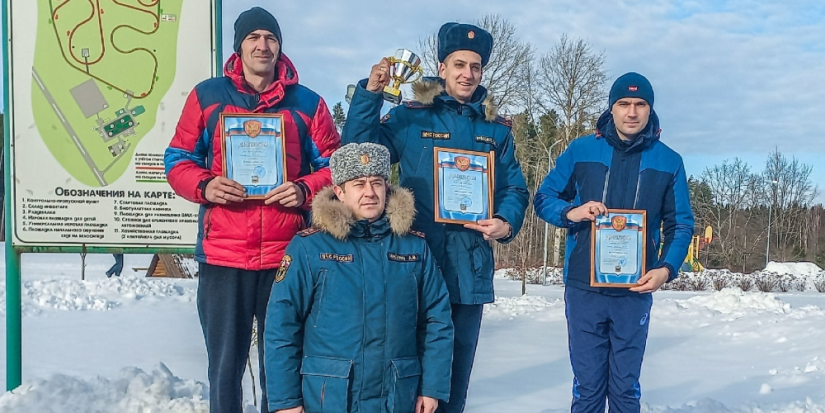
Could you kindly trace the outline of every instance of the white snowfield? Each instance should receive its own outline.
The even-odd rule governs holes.
[[[80,258],[76,255],[44,254],[24,257],[23,299],[23,386],[0,396],[0,412],[97,412],[183,413],[208,411],[205,349],[197,315],[196,281],[147,279],[130,267],[147,267],[151,256],[127,255],[123,278],[106,279],[103,273],[113,261],[111,255],[88,256],[87,281],[80,281]],[[825,413],[825,295],[814,290],[764,293],[728,287],[720,291],[663,291],[655,293],[650,332],[641,382],[643,413]],[[466,412],[471,413],[514,412],[553,413],[569,412],[572,376],[568,357],[563,287],[528,285],[528,295],[521,296],[521,282],[509,280],[501,270],[496,276],[497,300],[486,308]],[[803,264],[772,263],[765,271],[805,278],[820,276],[822,270]],[[248,374],[243,385],[246,399],[245,413],[255,412],[252,384]],[[0,303],[5,309],[5,282],[0,282]],[[257,381],[257,356],[251,359]],[[1,358],[0,368],[5,369],[5,357]],[[0,327],[5,341],[5,322]],[[0,381],[5,388],[5,375],[0,375]]]

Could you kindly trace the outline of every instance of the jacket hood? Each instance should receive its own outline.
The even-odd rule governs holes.
[[[265,91],[260,93],[260,101],[267,106],[273,106],[282,100],[284,96],[284,89],[288,86],[297,85],[299,81],[297,72],[292,62],[285,54],[281,54],[276,64],[276,79]],[[242,61],[237,53],[233,53],[224,65],[224,75],[230,78],[237,89],[242,92],[250,94],[256,94],[257,92],[249,86],[244,77]]]
[[[436,77],[426,77],[412,84],[412,88],[414,95],[414,100],[425,105],[430,105],[434,104],[435,100],[439,99],[445,102],[455,102],[455,104],[461,104],[456,100],[447,94],[444,87],[444,80]],[[485,87],[479,85],[470,101],[464,105],[471,108],[479,115],[483,115],[486,121],[490,122],[495,121],[498,116],[498,108],[493,102],[493,95],[487,91]]]
[[[651,109],[649,120],[647,125],[631,143],[627,143],[621,140],[617,133],[615,124],[611,113],[608,109],[601,115],[597,123],[597,137],[604,137],[610,145],[616,148],[627,151],[635,151],[644,149],[660,139],[661,132],[659,118],[655,111]]]
[[[315,196],[312,206],[312,220],[313,226],[322,230],[341,240],[346,239],[358,222],[353,215],[352,210],[337,198],[333,191],[332,186],[328,186],[322,190]],[[413,195],[409,190],[389,184],[384,215],[381,219],[386,219],[392,232],[398,235],[404,235],[409,233],[416,214]]]

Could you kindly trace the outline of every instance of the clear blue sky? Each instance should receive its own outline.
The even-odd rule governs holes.
[[[638,71],[650,78],[656,93],[655,108],[662,120],[662,140],[683,155],[688,174],[699,176],[706,167],[737,157],[749,162],[754,170],[761,170],[769,152],[775,148],[814,166],[813,181],[825,192],[825,140],[818,132],[819,121],[825,117],[825,2],[819,0],[791,0],[780,2],[757,0],[585,0],[566,2],[547,0],[520,0],[515,8],[513,2],[456,0],[448,2],[432,0],[404,3],[369,0],[358,1],[318,0],[267,2],[252,0],[224,1],[224,54],[230,53],[234,18],[242,11],[256,4],[271,10],[282,26],[284,52],[295,62],[302,83],[320,93],[330,105],[343,100],[346,85],[366,76],[372,64],[400,47],[415,49],[418,39],[435,32],[446,21],[468,22],[495,12],[517,26],[519,36],[533,44],[538,54],[546,53],[563,33],[586,40],[596,51],[603,51],[611,80],[627,71]]]

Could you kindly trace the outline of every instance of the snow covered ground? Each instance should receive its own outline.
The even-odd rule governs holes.
[[[207,412],[206,357],[195,304],[196,280],[149,280],[130,268],[148,266],[151,256],[127,255],[124,277],[109,280],[102,274],[113,262],[111,255],[90,255],[87,260],[87,282],[80,281],[80,257],[76,254],[24,255],[23,266],[23,360],[24,384],[17,391],[0,395],[0,412]],[[825,295],[814,290],[765,293],[730,288],[719,291],[663,291],[656,293],[642,382],[643,412],[668,413],[825,413]],[[559,413],[569,411],[571,374],[568,358],[562,287],[528,285],[528,295],[521,298],[521,284],[497,273],[497,301],[487,306],[466,412],[471,413],[504,412]],[[805,276],[816,276],[819,270],[778,263],[783,268],[766,270]],[[256,411],[248,374],[244,386],[248,402],[247,413]],[[0,282],[0,315],[5,319],[5,284]],[[5,344],[5,323],[1,323],[0,338]],[[0,368],[5,370],[6,359],[1,357]],[[0,374],[0,384],[5,388],[5,376]]]

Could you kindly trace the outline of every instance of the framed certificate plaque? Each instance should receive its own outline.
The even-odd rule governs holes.
[[[434,195],[435,199],[434,208],[435,222],[460,224],[475,223],[480,220],[492,218],[493,210],[494,178],[494,171],[495,159],[494,152],[478,152],[437,147],[433,149],[434,159]]]
[[[246,188],[247,199],[262,199],[269,191],[286,182],[286,157],[283,116],[279,114],[222,113],[220,116],[221,140],[223,155],[223,176],[238,182]]]
[[[635,287],[638,281],[646,272],[646,210],[633,210],[611,209],[607,216],[599,216],[591,224],[591,286],[624,288]]]

